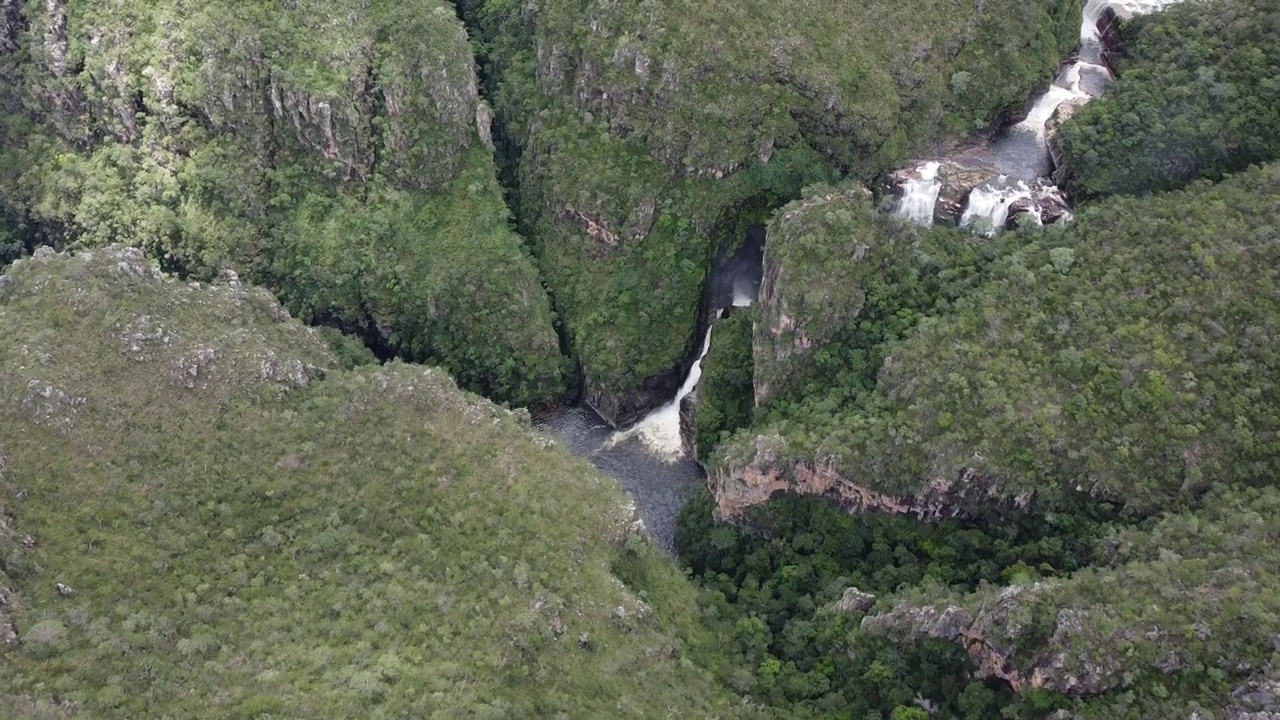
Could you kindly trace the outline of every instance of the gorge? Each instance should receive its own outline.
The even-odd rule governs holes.
[[[0,717],[27,720],[94,718],[739,718],[747,720],[1268,720],[1280,711],[1280,0],[739,0],[735,2],[523,0],[0,0],[0,676]]]
[[[603,472],[618,479],[624,489],[634,498],[638,512],[647,530],[664,550],[675,555],[676,517],[703,482],[705,474],[692,450],[692,430],[688,422],[686,399],[695,392],[701,375],[701,364],[709,348],[716,321],[737,309],[747,308],[755,302],[761,281],[764,227],[751,225],[737,248],[714,259],[708,274],[702,300],[706,326],[689,370],[673,397],[628,427],[615,428],[586,403],[554,410],[539,416],[537,426],[560,439],[572,453],[587,460]]]

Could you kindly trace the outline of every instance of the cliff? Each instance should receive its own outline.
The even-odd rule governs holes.
[[[1276,711],[1275,678],[1270,662],[1280,635],[1280,605],[1276,601],[1274,548],[1280,497],[1271,489],[1214,497],[1195,514],[1170,514],[1148,530],[1127,530],[1104,539],[1100,552],[1106,563],[1062,579],[1023,582],[1001,588],[990,587],[945,601],[903,600],[872,611],[860,620],[861,633],[890,636],[905,643],[931,637],[961,644],[973,661],[977,678],[1009,684],[1016,692],[1038,688],[1081,700],[1064,717],[1081,718],[1125,717],[1135,709],[1147,717],[1190,717],[1213,708],[1226,713],[1225,717],[1268,717],[1248,713]]]
[[[563,388],[563,369],[548,300],[520,238],[511,232],[489,149],[489,111],[478,95],[472,50],[464,30],[449,6],[432,0],[409,2],[130,3],[14,2],[5,3],[0,62],[4,110],[0,114],[0,199],[31,227],[30,241],[89,247],[118,242],[139,246],[171,267],[205,279],[228,267],[271,287],[301,316],[360,330],[405,357],[430,358],[448,367],[470,388],[514,402],[531,403],[553,399]]]
[[[464,14],[484,42],[485,67],[513,178],[518,178],[518,215],[537,243],[541,264],[582,366],[589,394],[606,417],[623,423],[658,396],[650,386],[687,356],[695,340],[699,292],[717,244],[739,242],[738,223],[751,211],[758,222],[813,182],[833,179],[841,171],[869,178],[941,137],[958,138],[1013,112],[1074,44],[1078,31],[1079,3],[1059,2],[1034,6],[1016,2],[948,3],[820,2],[802,12],[769,1],[697,5],[660,1],[641,4],[480,0],[463,4]]]

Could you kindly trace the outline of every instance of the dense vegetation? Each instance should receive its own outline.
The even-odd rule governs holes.
[[[76,257],[44,256],[16,264],[0,280],[0,667],[0,716],[17,719],[62,711],[86,717],[648,717],[673,706],[696,716],[732,716],[727,696],[696,662],[715,639],[699,626],[695,595],[676,569],[630,530],[633,512],[620,489],[546,439],[529,433],[526,417],[457,390],[442,370],[402,364],[342,371],[317,336],[293,319],[263,290],[224,285],[197,287],[154,276],[137,251],[111,248]]]
[[[715,524],[710,496],[702,495],[687,507],[681,520],[681,554],[702,584],[724,599],[718,610],[735,623],[739,664],[754,670],[728,678],[736,688],[768,702],[783,717],[878,718],[926,705],[964,720],[999,718],[998,707],[1010,708],[1008,717],[1041,717],[1045,708],[1065,703],[1046,694],[1020,698],[1006,688],[997,692],[969,674],[964,650],[946,638],[911,646],[856,632],[858,617],[871,608],[871,596],[864,607],[840,607],[847,587],[879,596],[922,583],[969,590],[984,584],[1064,576],[1090,563],[1101,526],[1095,519],[1081,518],[1070,526],[1027,515],[1012,522],[983,525],[950,521],[927,527],[912,519],[883,515],[852,517],[818,498],[787,496],[752,510],[747,525]]]
[[[701,286],[719,226],[734,222],[743,207],[776,207],[798,196],[803,185],[845,170],[868,178],[942,138],[967,133],[1018,107],[1072,46],[1078,34],[1079,2],[1031,4],[999,0],[980,4],[822,1],[804,11],[762,0],[735,4],[656,2],[640,4],[480,0],[463,3],[463,13],[480,38],[485,80],[507,143],[504,153],[522,226],[533,239],[595,404],[606,416],[625,417],[646,400],[641,381],[675,366],[691,347]]]
[[[1054,69],[1079,36],[1079,0],[766,3],[589,3],[566,0],[266,0],[255,2],[0,0],[0,391],[0,717],[719,717],[863,720],[1091,720],[1166,717],[1231,720],[1280,714],[1280,496],[1274,484],[1280,452],[1280,164],[1280,32],[1277,0],[1204,0],[1122,25],[1118,84],[1056,130],[1061,179],[1080,203],[1067,227],[1022,227],[993,238],[906,224],[878,210],[863,183],[904,161],[998,126]],[[669,398],[706,307],[708,269],[761,223],[769,224],[759,304],[715,323],[697,392],[696,445],[710,484],[682,513],[678,540],[688,579],[646,541],[621,490],[530,427],[529,417],[458,389],[529,407],[562,399],[581,376],[584,399],[618,421]]]
[[[1179,188],[1196,177],[1220,178],[1223,174],[1280,157],[1280,2],[1275,0],[1203,0],[1178,4],[1163,13],[1138,18],[1122,27],[1125,53],[1118,67],[1120,80],[1107,96],[1076,113],[1057,134],[1060,180],[1077,197],[1096,197],[1119,193],[1136,194]]]
[[[430,359],[449,368],[470,389],[522,405],[554,399],[564,388],[564,368],[546,294],[521,239],[511,231],[485,138],[490,133],[465,32],[449,7],[435,0],[404,2],[214,2],[100,3],[56,1],[23,5],[25,24],[5,22],[0,31],[0,203],[32,222],[43,242],[84,248],[118,241],[142,247],[176,269],[205,280],[228,268],[271,287],[301,316],[365,333],[407,358]]]
[[[924,491],[929,478],[968,475],[1000,499],[1053,507],[1080,491],[1144,512],[1192,501],[1213,483],[1261,483],[1275,458],[1274,381],[1277,369],[1272,322],[1278,310],[1275,244],[1265,240],[1277,221],[1275,200],[1280,194],[1280,168],[1268,165],[1228,180],[1146,200],[1120,199],[1081,210],[1072,225],[1019,235],[1016,247],[981,270],[982,282],[935,314],[920,318],[902,340],[879,349],[874,390],[840,403],[822,397],[802,412],[756,412],[766,423],[752,432],[781,434],[786,440],[785,459],[818,461],[889,493],[911,495]],[[919,275],[876,270],[868,275],[888,284],[876,292],[884,298],[916,297]],[[778,357],[769,347],[810,328],[800,323],[782,335],[765,322],[758,326],[766,366]],[[974,261],[970,247],[960,243],[945,255],[929,255],[944,269],[954,257],[963,279]],[[921,243],[894,252],[894,264],[910,266],[944,245]],[[809,292],[826,268],[790,268],[793,292]],[[728,449],[724,469],[750,462],[754,452],[748,436]],[[852,217],[865,204],[860,190],[845,192],[842,205]],[[836,248],[852,247],[843,234],[801,235]],[[806,209],[820,218],[841,218],[839,209],[818,204]],[[879,313],[891,325],[900,321],[898,313]],[[770,235],[773,241],[791,237],[785,231]]]
[[[705,462],[711,451],[727,434],[749,425],[752,418],[754,405],[753,392],[752,329],[757,317],[754,311],[734,308],[732,315],[714,326],[708,351],[701,363],[701,375],[696,390],[698,400],[695,432],[697,456]]]
[[[713,487],[724,512],[759,501],[760,478],[784,478],[799,492],[826,493],[839,504],[889,514],[850,518],[796,501],[772,502],[744,516],[751,530],[711,524],[709,508],[691,508],[684,520],[684,546],[695,571],[726,596],[729,616],[770,628],[751,688],[773,702],[824,711],[827,702],[889,714],[909,687],[961,718],[970,691],[1017,717],[1038,717],[1063,704],[1082,717],[1152,717],[1220,705],[1242,683],[1258,682],[1280,620],[1252,563],[1267,560],[1234,553],[1215,523],[1243,522],[1254,540],[1271,532],[1273,493],[1243,489],[1271,485],[1277,458],[1275,318],[1280,315],[1275,229],[1280,219],[1280,167],[1272,165],[1175,193],[1142,199],[1120,198],[1082,209],[1069,227],[1015,233],[979,246],[947,231],[920,230],[874,215],[864,190],[820,188],[780,212],[769,230],[762,323],[757,324],[754,367],[757,397],[754,425],[714,450]],[[954,640],[961,632],[986,644],[968,647],[971,660],[997,658],[977,669],[937,648],[898,669],[885,696],[866,695],[858,659],[896,653],[903,640]],[[851,623],[818,613],[848,586],[888,594],[850,636]],[[1017,696],[966,689],[965,676],[1024,688]],[[763,681],[779,664],[796,678],[779,691]],[[1149,533],[1130,529],[1135,521],[1149,526],[1159,512],[1168,514]],[[1161,571],[1177,581],[1176,591],[1159,580]],[[1027,691],[1032,678],[1049,694]],[[1246,505],[1250,519],[1232,519]]]

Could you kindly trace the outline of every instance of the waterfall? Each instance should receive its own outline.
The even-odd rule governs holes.
[[[894,210],[898,215],[924,226],[932,225],[935,205],[941,188],[939,177],[940,162],[928,162],[917,169],[917,178],[903,183],[903,194]]]
[[[1036,132],[1037,143],[1047,146],[1046,134],[1047,124],[1059,106],[1068,101],[1078,101],[1087,102],[1092,96],[1081,88],[1082,66],[1102,67],[1077,61],[1067,66],[1055,80],[1054,84],[1034,102],[1026,118],[1014,128]]]
[[[701,363],[709,350],[712,328],[708,327],[702,342],[700,352],[683,383],[672,400],[652,412],[631,428],[615,433],[605,444],[604,448],[611,448],[619,443],[632,438],[638,438],[649,448],[665,460],[673,462],[683,456],[684,452],[680,428],[680,402],[694,390],[701,376]]]
[[[1049,150],[1049,124],[1063,104],[1080,105],[1100,96],[1113,77],[1106,65],[1103,31],[1098,26],[1106,20],[1108,10],[1122,20],[1163,9],[1179,0],[1087,0],[1082,13],[1079,48],[1071,60],[1062,67],[1047,90],[1032,100],[1027,116],[995,137],[988,146],[971,147],[956,158],[928,162],[895,175],[901,195],[895,206],[894,214],[924,226],[932,225],[937,201],[941,191],[940,167],[944,163],[958,167],[971,174],[975,167],[990,171],[995,178],[972,188],[958,225],[990,235],[1003,229],[1015,202],[1026,200],[1016,211],[1030,213],[1037,222],[1043,223],[1044,209],[1037,203],[1051,197],[1057,204],[1052,217],[1069,219],[1062,193],[1047,179],[1053,170]],[[1019,179],[1011,185],[1009,177]]]
[[[1003,175],[996,180],[974,188],[970,193],[966,207],[960,221],[960,227],[971,227],[976,231],[989,236],[1003,229],[1008,219],[1010,208],[1016,200],[1032,198],[1032,191],[1022,180],[1010,185]]]

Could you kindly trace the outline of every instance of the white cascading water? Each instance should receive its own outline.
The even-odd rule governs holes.
[[[1079,101],[1086,102],[1092,97],[1081,88],[1081,77],[1082,63],[1077,61],[1066,67],[1047,91],[1034,102],[1026,118],[1014,127],[1019,130],[1035,132],[1040,143],[1045,143],[1047,124],[1059,106],[1068,101]]]
[[[701,375],[701,362],[709,350],[712,327],[708,327],[703,339],[699,355],[691,367],[688,375],[672,400],[652,412],[631,428],[615,433],[604,445],[605,449],[613,447],[619,443],[632,438],[638,438],[647,446],[665,460],[674,461],[680,458],[684,453],[680,429],[680,402],[695,389]]]
[[[1180,0],[1087,0],[1082,15],[1079,47],[1075,58],[1058,73],[1049,89],[1034,100],[1026,118],[1010,129],[1014,133],[1032,133],[1044,157],[1048,154],[1046,134],[1048,124],[1059,107],[1068,102],[1082,104],[1100,95],[1103,88],[1113,77],[1103,62],[1103,38],[1098,26],[1108,9],[1125,19],[1162,10]],[[1018,199],[1033,196],[1026,183],[1007,184],[1002,175],[1001,180],[972,189],[960,223],[961,227],[974,227],[988,236],[1003,228],[1008,216],[1009,207]],[[942,185],[938,179],[939,161],[930,161],[915,168],[917,178],[901,184],[902,195],[895,207],[895,214],[920,225],[932,225],[934,209]],[[1050,182],[1037,183],[1036,194],[1061,194]],[[1042,221],[1037,207],[1030,209],[1037,221]],[[1063,220],[1071,219],[1069,212]]]
[[[924,164],[918,168],[917,179],[907,181],[902,187],[904,193],[894,209],[898,215],[918,224],[928,226],[933,223],[934,209],[941,187],[939,176],[940,163],[931,161]]]
[[[1002,176],[994,183],[988,183],[973,189],[970,194],[963,214],[959,223],[961,227],[970,228],[989,237],[1005,227],[1011,206],[1016,200],[1032,198],[1032,191],[1022,180],[1012,184],[1006,184],[1006,178]]]

